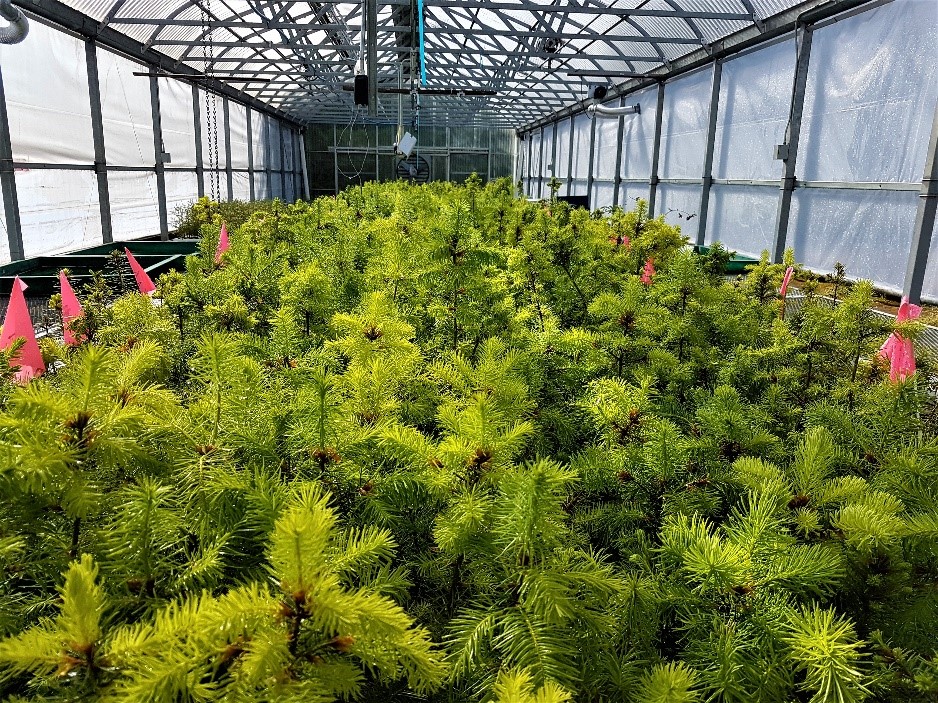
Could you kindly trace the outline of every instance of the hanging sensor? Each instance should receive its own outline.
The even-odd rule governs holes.
[[[409,157],[416,145],[417,139],[408,132],[406,132],[395,147],[395,151],[406,158]]]
[[[355,105],[367,107],[369,103],[368,96],[368,91],[369,79],[367,75],[363,74],[357,74],[354,79],[354,101]]]

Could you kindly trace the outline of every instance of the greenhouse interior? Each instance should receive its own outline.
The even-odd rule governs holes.
[[[365,0],[357,3],[272,0],[0,0],[0,605],[0,701],[175,703],[935,703],[938,693],[938,0]]]

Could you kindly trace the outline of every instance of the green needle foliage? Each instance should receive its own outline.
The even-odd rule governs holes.
[[[729,253],[717,245],[705,257],[691,254],[679,229],[649,215],[645,203],[605,215],[515,198],[513,183],[370,184],[309,203],[266,203],[226,210],[203,199],[182,220],[203,236],[199,254],[159,281],[160,306],[139,295],[118,295],[99,278],[82,297],[87,314],[75,324],[88,338],[75,349],[49,344],[50,373],[20,389],[5,372],[0,389],[0,698],[12,701],[268,702],[589,703],[926,703],[938,694],[938,409],[933,361],[920,353],[920,373],[893,384],[876,351],[894,328],[871,311],[873,287],[836,272],[836,304],[807,288],[797,310],[784,312],[777,291],[787,265],[763,259],[736,281],[723,276]],[[213,255],[224,214],[232,246],[218,265]],[[639,278],[649,257],[657,270],[651,283]],[[897,332],[914,338],[922,328],[911,322]]]

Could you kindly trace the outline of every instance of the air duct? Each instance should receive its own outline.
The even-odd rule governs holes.
[[[588,106],[586,111],[589,117],[618,117],[623,115],[636,114],[640,114],[640,105],[638,104],[628,106],[616,107],[609,107],[598,104]]]
[[[24,40],[28,33],[29,29],[28,21],[22,11],[12,6],[11,0],[0,0],[0,16],[10,22],[9,26],[0,28],[0,44],[15,44]]]

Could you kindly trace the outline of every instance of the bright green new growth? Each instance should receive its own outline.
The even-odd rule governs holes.
[[[220,221],[214,204],[200,200],[186,222],[204,235],[199,254],[159,281],[160,306],[139,295],[114,296],[101,277],[80,294],[87,314],[76,326],[89,340],[75,349],[46,344],[50,373],[24,388],[0,384],[0,697],[13,701],[268,702],[587,703],[924,703],[938,696],[938,415],[934,360],[920,352],[918,373],[905,383],[892,384],[876,350],[893,328],[871,312],[872,286],[835,274],[836,307],[808,279],[797,309],[782,310],[777,290],[787,265],[762,260],[736,281],[723,275],[730,253],[719,247],[695,256],[678,228],[638,207],[604,214],[517,199],[511,182],[370,185],[311,203],[258,203],[229,224],[232,245],[220,265],[213,262]],[[638,277],[650,256],[657,272],[649,286]]]

